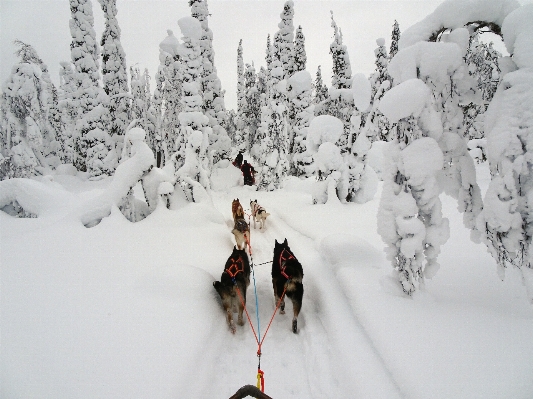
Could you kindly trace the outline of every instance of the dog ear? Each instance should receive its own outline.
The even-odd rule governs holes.
[[[285,237],[284,244],[287,245],[288,245],[287,239]]]

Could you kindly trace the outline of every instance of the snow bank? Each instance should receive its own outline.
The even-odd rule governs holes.
[[[434,34],[442,28],[449,28],[453,29],[462,27],[471,22],[480,21],[491,22],[501,26],[506,16],[521,5],[515,0],[447,0],[438,6],[433,13],[429,15],[419,22],[413,25],[402,33],[398,45],[400,50],[404,49],[421,41],[427,41]]]
[[[527,4],[511,12],[505,19],[503,23],[502,30],[505,45],[513,60],[519,68],[524,68],[533,67],[533,4]]]
[[[320,115],[312,120],[310,124],[307,139],[308,149],[314,152],[316,152],[321,144],[327,142],[332,143],[336,143],[344,132],[344,123],[337,118],[329,115]]]
[[[372,89],[369,81],[364,74],[359,73],[359,74],[354,75],[351,85],[353,93],[353,99],[354,105],[358,110],[362,112],[366,111],[370,104]]]
[[[413,79],[419,77],[431,77],[436,80],[443,81],[447,79],[449,75],[463,64],[463,56],[461,47],[457,44],[452,42],[440,42],[436,43],[430,42],[419,42],[411,46],[398,52],[388,65],[388,72],[396,85],[409,79]]]
[[[122,161],[117,168],[110,184],[103,194],[83,205],[81,212],[81,220],[84,225],[91,225],[96,222],[109,215],[113,206],[118,206],[120,202],[137,183],[152,168],[155,163],[154,155],[148,145],[143,141],[144,137],[144,131],[139,128],[133,128],[126,134],[125,141],[130,144],[124,146],[126,147],[130,146],[129,158]]]
[[[312,77],[307,70],[297,72],[288,79],[286,88],[293,96],[297,96],[302,93],[304,93],[312,89]]]
[[[391,123],[396,123],[401,119],[406,118],[412,115],[416,117],[420,115],[431,95],[431,91],[423,81],[419,79],[410,79],[394,87],[385,93],[380,102],[378,107],[381,112],[388,118]]]

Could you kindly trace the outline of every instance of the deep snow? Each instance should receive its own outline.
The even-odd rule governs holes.
[[[376,216],[382,184],[373,200],[365,204],[339,204],[312,205],[312,180],[288,179],[283,189],[272,192],[257,192],[243,184],[232,165],[214,174],[210,201],[189,204],[178,210],[159,208],[142,222],[129,223],[116,207],[98,226],[85,228],[75,210],[89,198],[100,196],[113,179],[94,182],[66,175],[22,183],[22,190],[41,214],[35,219],[16,219],[0,211],[1,333],[0,362],[0,398],[228,398],[244,384],[255,384],[257,344],[249,325],[238,327],[236,335],[231,335],[212,281],[218,279],[233,246],[231,200],[238,197],[247,212],[250,199],[255,199],[270,212],[265,231],[251,230],[254,264],[271,261],[274,242],[285,238],[304,267],[304,297],[298,335],[291,332],[291,304],[286,315],[276,315],[262,349],[261,367],[265,374],[265,392],[273,398],[495,398],[533,398],[533,311],[516,270],[508,269],[504,283],[498,279],[495,263],[482,244],[473,244],[452,199],[441,194],[444,215],[450,220],[450,238],[439,255],[440,271],[412,298],[405,296],[391,274],[376,227]],[[262,336],[275,306],[268,264],[255,266]],[[248,289],[248,310],[257,330],[253,284]],[[484,191],[489,183],[488,165],[479,165],[480,185]]]

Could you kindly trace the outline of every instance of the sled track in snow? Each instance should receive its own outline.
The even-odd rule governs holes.
[[[240,198],[245,212],[249,213],[249,197],[266,197],[258,202],[264,206],[270,214],[264,231],[254,228],[250,219],[251,241],[259,308],[260,334],[262,338],[275,307],[270,271],[275,239],[282,242],[286,237],[294,253],[304,267],[304,295],[302,309],[298,319],[298,335],[291,332],[292,306],[290,299],[286,300],[286,315],[276,314],[262,348],[261,367],[265,374],[265,392],[273,398],[330,398],[336,396],[370,398],[376,397],[401,398],[401,393],[356,317],[335,276],[318,251],[312,239],[295,230],[279,217],[275,207],[270,204],[266,195],[260,196],[244,187],[235,187],[229,194],[213,193],[213,203],[225,218],[230,236],[233,244],[231,205],[232,198]],[[248,322],[243,327],[239,326],[235,335],[231,334],[221,310],[219,319],[207,323],[212,330],[204,352],[197,367],[210,378],[198,376],[202,382],[199,392],[191,392],[192,397],[229,397],[242,385],[255,383],[258,359],[256,355],[257,344]],[[254,327],[258,331],[253,277],[247,292],[247,308]],[[221,370],[216,364],[228,364],[229,358],[231,366]]]

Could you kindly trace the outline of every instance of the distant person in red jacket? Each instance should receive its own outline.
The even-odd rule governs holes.
[[[255,174],[255,170],[251,164],[249,164],[245,159],[244,162],[241,168],[244,178],[244,185],[252,185],[255,183],[255,179],[254,174]]]
[[[239,152],[234,161],[233,160],[233,165],[240,169],[242,165],[243,160],[243,156],[242,151],[239,151]]]

